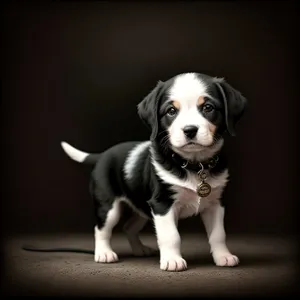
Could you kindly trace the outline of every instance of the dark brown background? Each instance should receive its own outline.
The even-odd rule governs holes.
[[[231,181],[227,196],[229,202],[226,217],[227,231],[231,233],[263,233],[286,234],[295,231],[295,195],[296,179],[293,175],[296,151],[295,105],[296,101],[296,15],[295,2],[284,1],[218,2],[156,2],[146,3],[125,2],[73,2],[38,4],[16,2],[5,6],[2,45],[2,107],[1,112],[2,132],[1,147],[2,183],[1,194],[2,227],[7,233],[26,232],[91,232],[94,222],[92,205],[88,193],[89,168],[75,163],[67,158],[60,147],[60,141],[65,140],[82,150],[99,152],[116,143],[127,140],[147,139],[149,133],[137,116],[136,106],[159,80],[164,80],[181,72],[197,71],[225,78],[249,99],[249,108],[238,128],[238,136],[227,140],[227,149],[230,155]],[[203,229],[198,217],[181,222],[181,230],[199,231]]]

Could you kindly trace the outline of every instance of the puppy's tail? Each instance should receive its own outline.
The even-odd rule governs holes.
[[[98,160],[100,158],[101,154],[92,154],[81,151],[75,148],[66,142],[64,141],[61,142],[61,147],[62,147],[64,151],[71,159],[80,163],[87,164],[95,164]]]

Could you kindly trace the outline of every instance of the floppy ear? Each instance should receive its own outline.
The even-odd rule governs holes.
[[[139,116],[152,132],[150,138],[151,141],[154,140],[157,135],[158,127],[158,104],[160,95],[161,87],[163,86],[163,82],[159,81],[156,86],[138,105],[138,114]]]
[[[225,120],[228,133],[232,136],[236,135],[235,131],[235,127],[237,123],[241,118],[244,112],[247,105],[247,99],[238,91],[231,86],[224,80],[216,80],[215,84],[216,84],[221,94],[221,97],[224,105],[225,115]]]

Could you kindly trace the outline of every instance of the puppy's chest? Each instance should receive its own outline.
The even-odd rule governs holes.
[[[175,201],[175,205],[177,212],[178,216],[180,219],[189,217],[197,214],[201,212],[206,208],[218,202],[221,196],[223,188],[226,184],[227,180],[227,172],[216,178],[208,178],[206,182],[211,185],[211,193],[206,197],[200,197],[196,192],[197,186],[201,181],[196,177],[192,178],[188,178],[188,182],[184,182],[186,183],[181,186],[175,185],[172,188],[175,193],[174,197]]]
[[[214,197],[209,196],[204,198],[200,198],[197,194],[197,193],[193,191],[186,188],[174,187],[173,188],[177,190],[175,197],[175,207],[179,218],[186,218],[199,213],[214,203],[216,203],[216,199],[214,199]],[[214,192],[213,190],[212,193]]]

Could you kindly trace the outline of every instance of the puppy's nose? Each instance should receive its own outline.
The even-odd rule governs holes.
[[[194,138],[196,136],[198,129],[198,127],[193,125],[187,125],[189,126],[185,126],[183,129],[183,131],[187,138],[188,137],[190,139]]]

